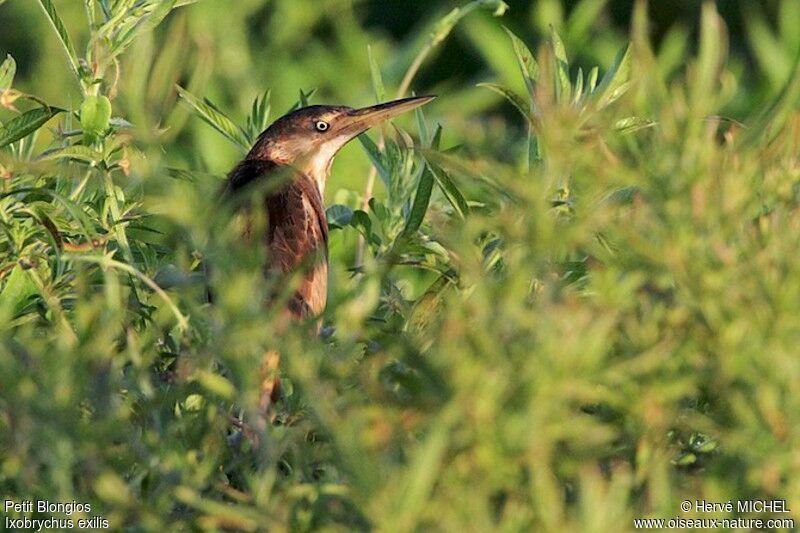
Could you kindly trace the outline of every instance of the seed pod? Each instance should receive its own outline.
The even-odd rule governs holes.
[[[109,100],[106,96],[100,95],[98,96],[87,96],[81,106],[80,111],[80,119],[85,139],[87,143],[92,143],[108,129],[111,116],[111,105]]]

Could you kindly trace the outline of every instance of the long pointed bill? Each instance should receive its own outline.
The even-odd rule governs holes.
[[[433,100],[436,96],[420,96],[400,99],[371,106],[353,110],[346,120],[341,121],[341,133],[346,132],[353,136],[360,134],[372,127],[384,122],[398,115],[416,108]]]

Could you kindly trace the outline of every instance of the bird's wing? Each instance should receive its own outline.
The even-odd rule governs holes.
[[[265,205],[268,215],[267,243],[269,251],[267,270],[268,275],[289,276],[299,271],[304,272],[300,285],[288,304],[290,313],[296,318],[319,315],[324,309],[327,295],[327,250],[328,230],[322,198],[314,181],[303,173],[272,161],[246,158],[229,173],[224,195],[232,196],[261,177],[273,182],[265,193]]]
[[[325,306],[327,293],[327,249],[328,229],[321,195],[315,183],[305,175],[298,173],[288,186],[279,192],[266,195],[266,205],[269,219],[268,242],[270,257],[270,269],[285,275],[299,271],[304,271],[300,286],[290,303],[290,311],[298,317],[314,316],[322,312]]]
[[[229,173],[223,190],[223,194],[228,194],[235,193],[258,178],[264,176],[274,173],[278,170],[279,165],[271,160],[245,158],[234,167]]]

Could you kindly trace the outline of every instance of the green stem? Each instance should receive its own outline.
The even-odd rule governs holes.
[[[185,331],[188,327],[188,318],[182,314],[180,310],[174,302],[164,290],[152,279],[130,265],[115,260],[108,256],[77,255],[75,256],[69,255],[68,259],[73,261],[93,263],[105,268],[112,267],[130,274],[140,279],[146,285],[154,291],[169,307],[175,316],[178,322],[178,326],[181,331]]]
[[[121,212],[115,191],[115,187],[109,171],[103,170],[102,173],[104,188],[110,213],[113,220],[109,224],[113,229],[119,245],[123,252],[125,258],[129,263],[133,263],[133,257],[127,237],[125,229],[125,225],[121,220]]]

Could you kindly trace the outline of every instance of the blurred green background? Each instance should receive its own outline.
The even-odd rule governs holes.
[[[494,531],[625,531],[640,517],[800,519],[800,358],[800,261],[800,1],[734,1],[514,0],[438,1],[276,0],[0,0],[0,52],[16,59],[0,66],[0,494],[10,500],[86,501],[117,530],[130,531]],[[264,242],[243,242],[242,216],[217,199],[221,181],[245,150],[205,123],[176,87],[213,102],[238,128],[252,120],[252,102],[269,90],[272,120],[316,89],[311,102],[362,106],[397,94],[411,65],[422,59],[409,91],[440,96],[419,114],[406,116],[341,150],[325,192],[330,232],[331,285],[322,338],[302,324],[277,333],[270,281],[263,276]],[[285,392],[270,426],[254,430],[264,351],[279,350]],[[718,502],[784,498],[793,513],[679,511],[682,500]],[[80,64],[75,77],[42,5],[56,8],[80,59],[89,55],[105,68]],[[119,61],[104,62],[126,37],[120,28],[138,28]],[[91,127],[102,97],[108,97],[114,119]],[[364,204],[372,164],[378,169],[374,201]],[[25,118],[43,110],[56,115],[27,129]],[[157,7],[173,9],[152,29],[147,19]],[[250,206],[255,228],[265,220],[256,197]],[[0,518],[43,518],[39,512],[0,513]],[[786,520],[772,529],[797,528]]]
[[[270,88],[274,111],[287,109],[296,101],[298,90],[318,89],[314,102],[360,106],[374,101],[366,47],[372,47],[390,94],[396,89],[412,58],[419,51],[436,21],[458,4],[454,2],[315,0],[237,0],[234,7],[225,2],[206,1],[172,13],[153,35],[139,39],[134,50],[123,61],[124,70],[119,105],[145,139],[152,139],[161,129],[169,129],[160,139],[180,141],[165,155],[176,163],[224,174],[238,155],[234,146],[218,145],[215,133],[197,122],[186,124],[186,111],[176,107],[175,83],[186,84],[241,119],[255,96]],[[608,66],[627,38],[634,1],[509,1],[509,13],[496,21],[489,10],[473,13],[436,50],[411,87],[418,94],[428,93],[444,95],[436,104],[448,121],[443,133],[455,142],[465,141],[501,153],[509,151],[515,125],[495,117],[508,118],[514,112],[492,93],[474,86],[481,81],[496,80],[520,90],[522,86],[512,52],[503,43],[502,23],[535,48],[548,36],[550,25],[561,31],[575,67]],[[796,22],[779,17],[780,0],[728,0],[718,5],[728,27],[733,55],[730,66],[743,88],[726,111],[734,118],[740,118],[784,84],[793,58],[791,44],[797,40]],[[0,53],[12,53],[19,63],[18,87],[24,90],[36,87],[39,95],[55,105],[76,107],[81,101],[54,36],[49,33],[37,3],[15,1],[2,6],[4,30],[0,36]],[[697,36],[701,0],[684,0],[654,4],[649,14],[654,45],[663,50],[662,71],[667,75],[680,67],[683,47],[693,48],[692,40]],[[55,1],[76,42],[86,41],[82,1]],[[348,146],[338,159],[342,168],[357,168],[366,175],[366,163],[357,146]],[[361,174],[334,172],[329,196],[341,185],[357,187]],[[487,120],[469,121],[476,113],[483,113]],[[771,34],[775,32],[789,42],[784,46]]]

